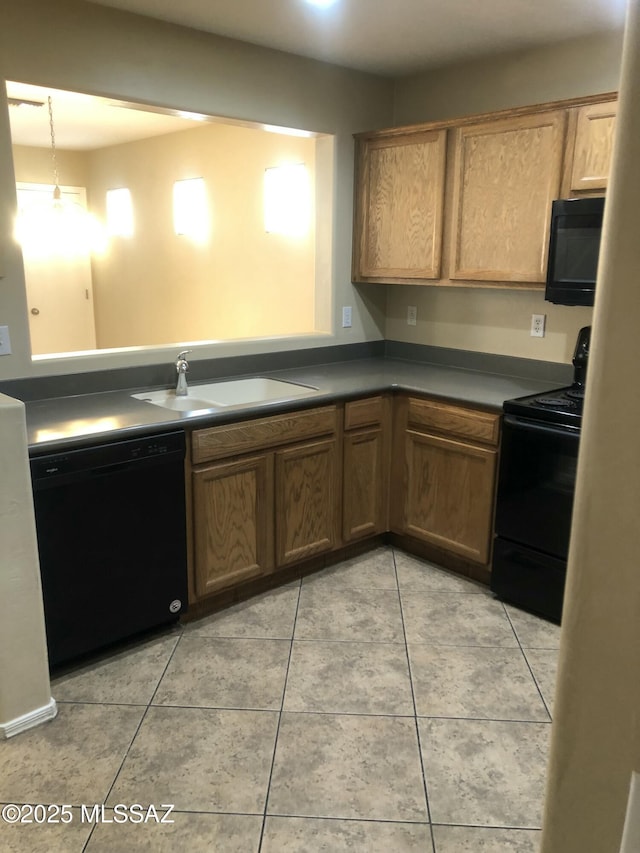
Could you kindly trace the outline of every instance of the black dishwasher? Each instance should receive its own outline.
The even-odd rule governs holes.
[[[30,462],[50,667],[54,666],[133,635],[176,620],[187,602],[186,529],[184,474],[185,436],[181,430],[147,437],[124,440],[32,458]]]

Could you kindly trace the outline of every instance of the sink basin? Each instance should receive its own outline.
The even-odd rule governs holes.
[[[312,395],[319,389],[285,381],[260,377],[256,377],[194,386],[190,391],[199,398],[211,401],[216,406],[229,406],[276,400],[285,400]]]
[[[313,395],[318,389],[314,387],[285,381],[259,377],[233,380],[190,386],[187,397],[176,397],[174,390],[165,390],[132,394],[134,398],[176,411],[195,411],[273,401],[281,401]]]
[[[180,411],[189,412],[203,410],[210,410],[215,407],[211,402],[189,395],[185,397],[177,397],[174,390],[156,391],[139,393],[130,395],[139,400],[176,411]]]

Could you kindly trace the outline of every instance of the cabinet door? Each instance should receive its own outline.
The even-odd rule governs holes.
[[[476,281],[545,282],[551,201],[559,196],[566,118],[564,110],[485,122],[458,128],[456,139],[450,278]]]
[[[193,472],[196,594],[204,596],[271,571],[273,567],[273,454],[266,454],[233,462],[217,464]]]
[[[361,143],[359,155],[356,203],[357,207],[356,242],[354,249],[354,280],[361,280],[369,278],[390,280],[437,279],[440,275],[446,141],[446,129],[386,138],[370,139]]]
[[[616,100],[604,103],[585,106],[578,109],[570,188],[572,192],[605,190],[607,186],[612,154],[617,106]]]
[[[489,559],[492,535],[497,451],[409,430],[406,434],[405,482],[406,486],[404,527],[407,534],[476,562],[486,564]]]
[[[277,451],[275,455],[276,501],[276,562],[280,567],[334,548],[337,544],[338,488],[337,441],[333,438],[303,444]]]
[[[385,528],[384,491],[387,486],[384,461],[385,450],[383,430],[379,427],[344,434],[343,508],[343,537],[347,542],[383,532]]]

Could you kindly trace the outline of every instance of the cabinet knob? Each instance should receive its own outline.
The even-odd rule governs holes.
[[[39,315],[40,312],[38,308],[32,308],[31,310],[31,314],[34,315]]]

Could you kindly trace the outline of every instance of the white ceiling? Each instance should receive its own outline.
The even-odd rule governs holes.
[[[141,0],[85,0],[174,23],[353,68],[389,76],[400,76],[428,68],[487,54],[519,49],[623,27],[626,0],[337,0],[327,8],[314,7],[306,0]]]
[[[10,106],[9,114],[13,144],[40,147],[50,147],[51,140],[47,97],[51,95],[56,148],[71,150],[86,150],[123,143],[181,130],[200,124],[204,117],[192,118],[186,113],[179,114],[138,108],[132,105],[89,95],[7,81],[6,86],[9,99],[36,102],[42,106]]]

